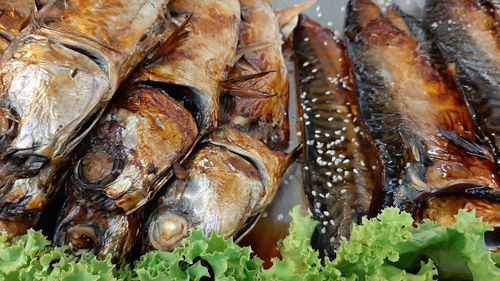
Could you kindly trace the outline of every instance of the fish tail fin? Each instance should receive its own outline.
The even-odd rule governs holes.
[[[230,78],[220,82],[220,86],[223,88],[226,95],[241,97],[250,98],[269,98],[275,96],[275,94],[265,92],[257,89],[257,87],[252,87],[240,85],[238,84],[245,82],[261,78],[277,71],[264,71],[255,74],[245,75]]]
[[[294,29],[298,22],[298,18],[299,14],[313,5],[317,0],[306,0],[304,2],[287,7],[278,11],[277,12],[278,19],[281,32],[285,40],[289,37]]]

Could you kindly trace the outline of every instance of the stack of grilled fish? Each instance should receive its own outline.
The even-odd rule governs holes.
[[[304,180],[313,215],[320,221],[312,244],[326,256],[334,256],[340,240],[348,239],[353,223],[359,223],[362,217],[374,215],[384,206],[396,206],[414,214],[416,221],[427,217],[448,225],[459,208],[475,209],[488,222],[500,227],[498,115],[499,52],[498,39],[500,4],[496,1],[427,1],[426,18],[420,22],[393,6],[384,12],[369,0],[351,0],[348,5],[344,41],[336,34],[304,16],[296,17],[311,1],[277,12],[267,0],[140,0],[136,1],[26,0],[0,5],[0,47],[3,53],[0,63],[0,227],[12,238],[35,226],[54,209],[59,213],[54,232],[54,243],[68,246],[75,254],[91,252],[102,258],[110,254],[117,263],[137,251],[174,250],[192,227],[234,237],[272,202],[285,171],[298,156],[299,148],[289,148],[289,80],[282,46],[298,22],[292,42],[300,72],[300,95],[304,125]]]

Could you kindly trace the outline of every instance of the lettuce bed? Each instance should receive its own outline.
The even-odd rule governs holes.
[[[492,228],[475,217],[474,213],[460,211],[455,224],[447,228],[429,221],[425,221],[417,227],[413,227],[411,215],[392,208],[385,209],[377,218],[363,221],[362,225],[354,227],[351,239],[342,243],[335,260],[322,262],[315,251],[310,246],[310,238],[317,223],[308,216],[302,216],[299,208],[295,208],[291,213],[294,220],[291,226],[289,235],[284,239],[281,246],[282,260],[274,260],[271,268],[266,270],[262,269],[262,261],[253,256],[250,248],[241,248],[231,241],[214,234],[207,237],[199,231],[192,231],[189,237],[184,240],[183,245],[172,253],[160,252],[150,252],[133,264],[117,268],[109,260],[99,261],[92,255],[86,255],[78,259],[66,253],[64,248],[52,248],[50,243],[40,232],[32,231],[8,243],[5,236],[0,237],[0,280],[79,280],[83,281],[132,280],[150,281],[177,280],[200,280],[205,279],[228,280],[408,280],[500,280],[499,255],[490,252],[484,242],[484,234]]]

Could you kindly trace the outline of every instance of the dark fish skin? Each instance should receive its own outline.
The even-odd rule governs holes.
[[[443,0],[428,0],[426,3],[424,24],[431,34],[439,49],[446,59],[449,65],[453,67],[454,75],[473,111],[473,117],[480,126],[480,129],[487,138],[498,158],[500,143],[500,23],[500,6],[498,1],[468,0],[461,1]]]
[[[144,214],[142,209],[130,215],[126,215],[121,212],[107,213],[94,210],[84,205],[77,204],[77,200],[68,200],[63,207],[62,214],[58,220],[56,234],[53,241],[57,245],[66,245],[72,253],[77,255],[89,252],[93,253],[98,259],[104,259],[111,255],[113,262],[119,263],[125,260],[130,254],[139,236]]]
[[[142,0],[133,2],[122,0],[99,1],[81,0],[55,0],[46,5],[5,51],[0,62],[0,171],[0,230],[5,230],[11,236],[22,233],[26,228],[35,226],[42,212],[59,187],[61,172],[75,146],[83,139],[100,117],[119,85],[130,73],[161,40],[161,35],[170,20],[166,17],[168,0]],[[13,227],[17,222],[24,227]]]
[[[61,212],[54,240],[57,245],[80,245],[69,249],[76,253],[88,251],[103,257],[108,253],[116,261],[122,261],[133,247],[119,247],[120,242],[126,245],[137,245],[138,228],[115,227],[108,229],[106,225],[116,221],[121,222],[129,218],[144,221],[147,204],[172,176],[172,166],[181,163],[205,129],[202,121],[207,118],[195,119],[196,115],[208,117],[202,112],[211,112],[213,104],[202,96],[216,97],[220,94],[216,85],[228,75],[227,65],[233,64],[237,44],[240,8],[237,0],[211,0],[197,1],[196,5],[187,0],[174,0],[168,8],[178,18],[179,26],[169,27],[162,36],[170,38],[156,52],[144,66],[136,70],[111,102],[103,117],[86,139],[75,151],[69,179],[64,185],[68,198],[65,209]],[[208,102],[201,112],[190,106],[198,97],[200,102]],[[92,243],[79,243],[89,230],[93,233]],[[88,226],[89,216],[74,216],[83,209],[95,222]],[[211,61],[211,73],[202,67],[207,61]],[[203,77],[189,82],[191,87],[183,83],[194,77]],[[202,92],[193,90],[194,85],[199,86]],[[188,17],[187,24],[184,28],[186,13]],[[107,237],[119,236],[122,240]],[[171,39],[174,35],[181,38]]]
[[[263,0],[241,0],[242,10],[242,20],[239,39],[239,48],[242,56],[231,70],[228,80],[235,79],[239,77],[271,71],[268,75],[234,84],[232,89],[228,89],[228,93],[249,90],[275,95],[267,98],[255,98],[243,96],[226,96],[223,100],[224,107],[223,123],[231,125],[247,132],[255,138],[259,139],[275,149],[282,149],[288,146],[290,136],[288,119],[289,89],[288,72],[282,52],[282,45],[283,39],[279,29],[278,18],[269,1]],[[256,50],[252,50],[257,45],[262,45]],[[251,52],[245,51],[247,49]]]
[[[377,209],[376,196],[381,193],[381,166],[377,158],[378,152],[361,123],[354,89],[350,63],[345,46],[330,30],[302,15],[294,34],[294,45],[300,76],[300,86],[301,100],[305,125],[304,130],[305,155],[304,186],[310,202],[314,218],[320,222],[312,239],[313,246],[326,256],[333,257],[341,240],[349,238],[353,223],[361,223],[362,216],[368,216],[371,209]]]
[[[378,6],[368,0],[349,1],[346,22],[346,33],[349,55],[354,66],[357,96],[362,117],[381,154],[381,161],[384,167],[384,190],[386,194],[384,202],[386,206],[393,205],[413,213],[420,199],[439,193],[457,191],[499,200],[498,169],[491,149],[478,138],[479,132],[476,128],[462,95],[453,83],[449,83],[431,64],[425,52],[420,46],[414,36],[396,27],[390,20],[383,16]]]

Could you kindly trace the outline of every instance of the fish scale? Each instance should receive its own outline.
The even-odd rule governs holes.
[[[311,145],[305,145],[305,164],[304,177],[305,189],[312,207],[313,215],[319,222],[312,240],[313,246],[318,249],[322,255],[333,256],[341,240],[348,238],[353,223],[359,223],[362,217],[368,215],[374,198],[373,194],[379,186],[375,173],[378,168],[375,156],[377,152],[370,140],[363,136],[364,128],[358,116],[346,50],[342,42],[334,39],[334,33],[302,15],[294,40],[294,47],[300,68],[300,90],[303,94],[300,102],[311,110],[303,112],[308,115],[304,128],[304,142]],[[344,82],[332,81],[331,77],[343,77]]]

